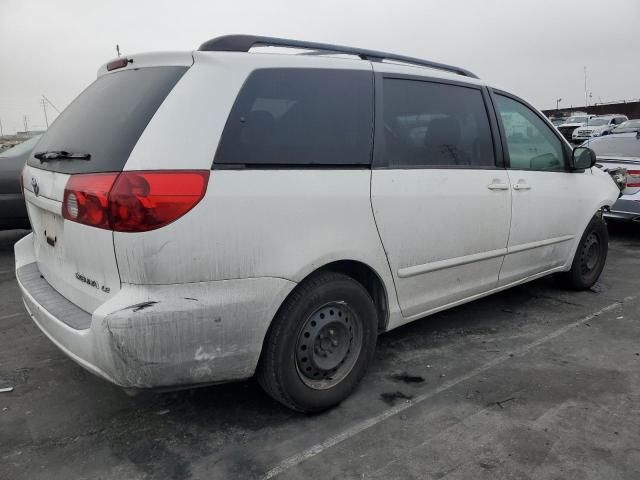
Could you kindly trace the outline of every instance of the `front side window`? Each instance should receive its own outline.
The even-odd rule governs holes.
[[[376,146],[376,164],[398,168],[409,167],[495,167],[495,158],[489,121],[481,91],[473,88],[423,81],[399,79],[383,79],[383,107],[380,144]]]
[[[526,170],[547,170],[554,171],[565,170],[566,166],[563,144],[547,124],[537,116],[535,112],[523,104],[507,97],[497,94],[495,97],[497,110],[502,123],[508,150],[511,169]]]
[[[373,129],[373,83],[372,72],[330,69],[282,69],[259,69],[251,74],[240,91],[229,116],[213,164],[231,164],[253,166],[298,166],[333,165],[370,166]]]

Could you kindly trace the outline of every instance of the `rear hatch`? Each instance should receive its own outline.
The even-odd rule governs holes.
[[[66,298],[88,312],[92,312],[105,301],[120,290],[120,280],[111,230],[86,225],[63,218],[62,210],[65,188],[70,178],[81,175],[122,171],[132,150],[157,110],[192,62],[191,54],[173,54],[169,62],[159,54],[135,57],[123,68],[102,75],[76,98],[51,126],[32,153],[23,172],[23,179],[27,208],[33,231],[35,255],[40,272],[50,285]],[[48,156],[38,155],[49,151]]]

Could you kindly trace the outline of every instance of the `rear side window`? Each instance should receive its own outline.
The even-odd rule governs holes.
[[[140,136],[158,108],[188,67],[164,66],[122,71],[101,76],[78,96],[51,126],[38,144],[35,153],[50,151],[61,151],[90,154],[90,160],[64,160],[40,162],[32,156],[28,161],[29,166],[68,174],[121,171]]]
[[[246,81],[238,96],[229,116],[213,164],[259,166],[302,166],[307,165],[370,166],[373,123],[373,72],[330,69],[286,69],[262,69],[253,72]]]
[[[408,167],[495,167],[494,151],[489,121],[482,94],[479,89],[424,81],[397,79],[383,79],[383,123],[380,127],[381,135],[381,143],[376,145],[376,164],[399,168]]]

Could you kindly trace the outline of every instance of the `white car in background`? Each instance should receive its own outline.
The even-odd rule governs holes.
[[[556,127],[561,134],[570,142],[572,141],[572,135],[575,129],[580,127],[585,126],[590,119],[595,117],[595,115],[583,114],[585,115],[579,114],[581,115],[574,115],[566,119],[566,121],[560,125]]]
[[[33,232],[15,244],[16,275],[28,313],[47,336],[71,358],[95,374],[128,389],[177,388],[243,379],[255,374],[266,391],[281,403],[304,413],[322,410],[339,403],[354,390],[373,358],[378,334],[431,314],[551,274],[558,274],[570,289],[589,289],[597,280],[607,259],[608,237],[602,213],[621,193],[609,175],[594,167],[596,156],[588,147],[572,149],[540,112],[518,97],[489,86],[462,68],[376,51],[239,34],[206,41],[198,51],[145,54],[116,59],[101,68],[97,80],[78,96],[43,136],[23,171],[24,192]],[[317,55],[249,52],[257,44],[311,50]]]
[[[628,117],[624,115],[606,115],[589,119],[586,125],[575,129],[572,134],[572,141],[575,143],[581,143],[591,138],[607,135],[617,126],[627,121]]]

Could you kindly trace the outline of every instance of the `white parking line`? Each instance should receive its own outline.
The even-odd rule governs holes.
[[[392,407],[373,417],[363,421],[336,435],[280,462],[261,477],[264,480],[270,479],[346,440],[351,438],[368,429],[418,404],[427,400],[508,360],[514,356],[520,356],[541,345],[597,317],[606,312],[613,310],[634,299],[636,297],[627,297],[621,301],[613,303],[600,310],[556,330],[526,345],[499,356],[487,363],[470,371],[466,374],[444,383],[438,387],[414,398],[402,404]]]
[[[2,316],[0,316],[0,321],[3,320],[16,317],[19,316],[25,315],[27,313],[25,312],[17,312],[19,313],[10,314]]]

